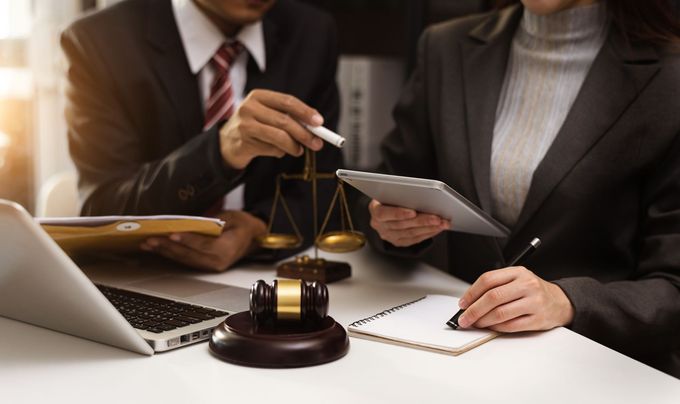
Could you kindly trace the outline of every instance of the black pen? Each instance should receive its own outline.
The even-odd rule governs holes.
[[[520,253],[512,260],[509,265],[510,267],[520,265],[540,246],[541,242],[540,238],[534,238],[524,250]],[[458,320],[460,316],[464,313],[465,309],[460,309],[453,317],[446,322],[445,324],[454,329],[459,328]]]

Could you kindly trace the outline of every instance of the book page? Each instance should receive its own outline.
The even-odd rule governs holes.
[[[444,324],[459,310],[458,303],[459,298],[443,295],[428,295],[422,300],[376,318],[364,324],[353,324],[349,326],[350,331],[355,331],[398,341],[435,348],[439,347],[456,351],[481,339],[486,338],[496,333],[486,330],[462,329],[455,330]]]

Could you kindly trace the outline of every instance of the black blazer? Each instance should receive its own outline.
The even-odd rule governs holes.
[[[79,186],[83,215],[122,214],[202,214],[224,194],[245,180],[245,209],[266,220],[270,213],[277,172],[302,172],[303,158],[256,158],[243,173],[229,168],[223,164],[219,151],[218,133],[219,125],[205,132],[201,130],[204,122],[197,77],[190,70],[172,11],[171,0],[127,0],[75,22],[62,34],[61,44],[69,63],[66,113],[70,151],[79,173]],[[339,103],[335,76],[337,60],[335,26],[330,16],[304,4],[291,0],[279,0],[263,19],[267,64],[265,72],[261,74],[251,57],[248,63],[246,91],[263,88],[292,94],[319,110],[330,129],[337,126]],[[312,240],[310,183],[285,182],[283,192],[309,244]],[[333,171],[342,164],[339,149],[326,145],[317,156],[319,171]],[[321,206],[325,207],[335,184],[321,184]],[[274,231],[293,231],[283,215],[277,215]]]
[[[449,232],[447,242],[450,273],[471,283],[483,272],[503,266],[534,237],[541,237],[543,244],[525,265],[542,278],[557,283],[572,301],[576,312],[571,329],[617,350],[680,377],[680,174],[680,56],[644,45],[627,46],[622,34],[613,27],[604,46],[594,61],[581,90],[556,139],[535,172],[525,206],[507,241]],[[420,39],[418,64],[395,109],[396,129],[389,134],[382,147],[385,172],[442,180],[490,213],[490,158],[495,116],[512,39],[523,10],[517,7],[443,23],[427,30]],[[424,245],[401,251],[382,241],[366,226],[373,245],[383,251],[409,255]],[[366,207],[356,213],[366,216],[358,222],[368,224]]]

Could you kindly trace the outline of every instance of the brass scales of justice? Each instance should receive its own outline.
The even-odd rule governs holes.
[[[261,247],[269,249],[294,249],[303,244],[303,237],[297,225],[281,191],[281,181],[304,181],[311,184],[314,237],[314,258],[306,255],[298,256],[292,260],[284,262],[277,267],[277,276],[285,278],[291,278],[329,283],[351,276],[351,268],[349,264],[344,262],[330,261],[318,257],[318,250],[334,253],[345,253],[357,250],[364,246],[366,239],[362,233],[354,229],[345,192],[341,181],[337,179],[334,173],[317,173],[315,152],[305,148],[305,162],[303,172],[296,174],[282,173],[277,176],[275,193],[266,234],[257,238],[257,242]],[[318,211],[317,184],[318,180],[337,180],[337,186],[320,229],[318,225]],[[294,233],[273,233],[272,228],[277,209],[279,202]],[[330,219],[337,203],[340,213],[340,230],[332,231],[326,231]]]

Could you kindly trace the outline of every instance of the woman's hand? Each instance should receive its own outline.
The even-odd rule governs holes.
[[[570,324],[573,318],[573,306],[560,287],[555,284],[545,281],[524,267],[511,267],[483,273],[465,293],[459,302],[460,309],[465,309],[458,322],[461,327],[487,328],[501,332],[513,332],[535,330],[546,330]]]
[[[173,234],[168,237],[156,237],[147,239],[140,248],[145,251],[155,252],[165,257],[189,266],[210,271],[220,272],[227,269],[240,259],[257,248],[255,241],[256,237],[266,232],[266,224],[258,218],[246,212],[240,211],[226,211],[217,216],[226,222],[223,232],[220,236],[214,237],[190,233],[179,233]]]
[[[369,205],[369,210],[371,217],[370,226],[375,229],[381,238],[398,247],[405,247],[410,246],[437,235],[442,231],[450,228],[450,222],[436,215],[420,213],[412,209],[384,205],[373,199]]]

